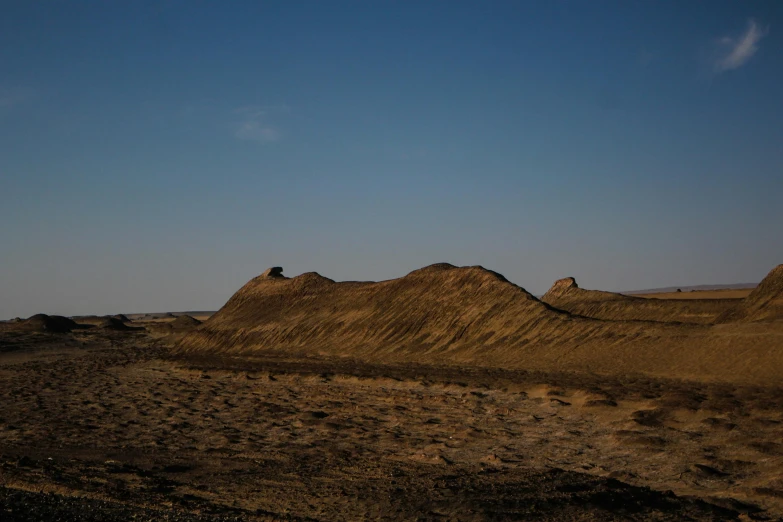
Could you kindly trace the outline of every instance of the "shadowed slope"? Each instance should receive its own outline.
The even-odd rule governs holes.
[[[749,322],[779,320],[783,318],[783,263],[774,268],[751,293],[734,308],[720,316],[717,322],[725,323],[732,322]]]
[[[734,299],[690,299],[686,300],[672,299],[648,299],[616,293],[579,288],[574,278],[568,277],[555,282],[548,292],[542,296],[542,301],[558,309],[581,316],[604,320],[619,321],[637,320],[663,322],[676,322],[700,324],[709,324],[714,322],[718,316],[735,306],[738,300]]]

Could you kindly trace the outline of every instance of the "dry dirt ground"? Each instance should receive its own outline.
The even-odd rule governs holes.
[[[663,380],[414,365],[372,365],[336,359],[287,360],[264,357],[250,359],[173,357],[156,336],[144,331],[113,332],[92,330],[61,334],[0,332],[0,520],[504,520],[777,520],[783,512],[783,387],[748,387]]]

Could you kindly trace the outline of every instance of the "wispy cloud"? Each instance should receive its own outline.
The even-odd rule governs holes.
[[[758,42],[767,34],[767,30],[760,27],[755,21],[751,19],[745,32],[738,37],[725,37],[720,39],[719,43],[722,47],[721,54],[715,64],[716,71],[721,72],[736,69],[747,63],[750,59],[758,50]]]
[[[288,107],[284,105],[278,106],[249,106],[237,108],[233,112],[241,117],[241,121],[237,125],[235,133],[235,137],[241,140],[253,141],[262,143],[266,143],[278,141],[281,137],[282,133],[271,121],[270,113],[288,112]]]

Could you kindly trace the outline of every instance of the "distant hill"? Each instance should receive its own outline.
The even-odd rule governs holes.
[[[756,287],[759,283],[738,283],[734,284],[697,285],[691,286],[674,286],[658,288],[638,290],[620,292],[624,294],[632,295],[637,294],[644,294],[663,293],[676,292],[678,289],[684,292],[691,291],[727,290],[734,289],[751,289]]]
[[[168,312],[146,313],[140,313],[126,314],[130,319],[135,320],[162,319],[179,317],[184,315],[195,317],[211,316],[216,311],[182,311],[180,312]]]

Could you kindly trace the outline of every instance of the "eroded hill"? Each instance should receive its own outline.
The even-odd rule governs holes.
[[[379,282],[336,282],[312,272],[289,279],[272,270],[250,281],[233,296],[220,311],[181,340],[177,348],[179,354],[303,357],[342,357],[381,363],[410,362],[433,364],[463,364],[513,368],[604,373],[641,373],[679,378],[766,382],[783,376],[783,355],[773,348],[782,344],[779,330],[766,331],[762,342],[757,331],[736,335],[735,329],[715,329],[706,325],[623,320],[608,321],[578,316],[553,308],[496,273],[480,267],[455,267],[445,263],[419,269],[401,278]]]
[[[402,278],[379,282],[335,282],[316,273],[308,273],[289,279],[271,269],[248,283],[233,296],[220,311],[195,332],[184,340],[181,347],[186,350],[209,350],[217,346],[220,351],[249,353],[255,350],[298,351],[334,355],[374,354],[393,357],[406,353],[425,358],[437,354],[467,355],[479,347],[498,344],[519,347],[535,342],[555,342],[565,337],[586,339],[597,334],[598,325],[552,309],[521,288],[508,282],[503,276],[480,267],[459,268],[446,264],[437,264],[413,272]]]

